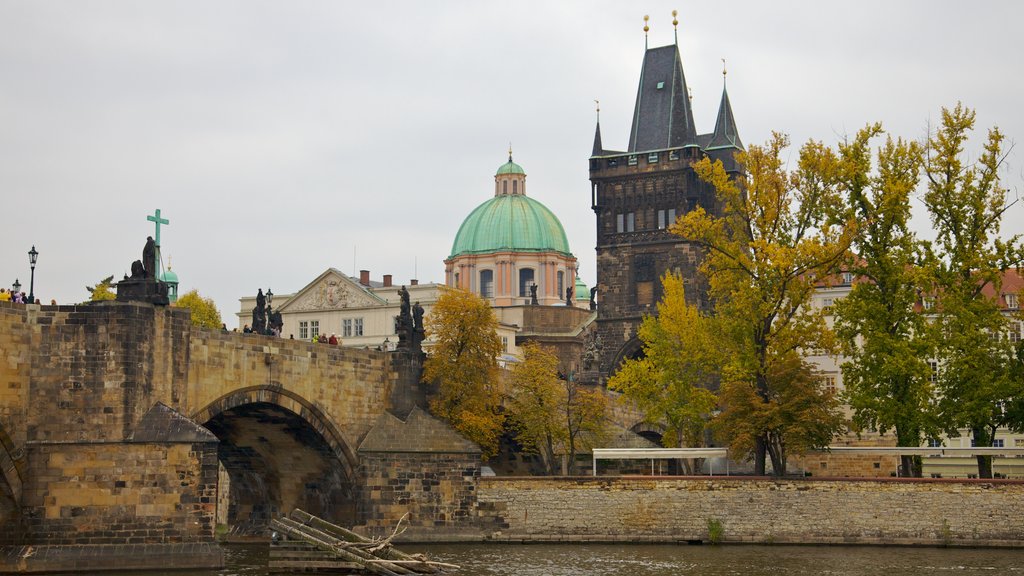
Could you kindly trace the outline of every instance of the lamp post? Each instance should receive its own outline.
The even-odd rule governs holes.
[[[38,252],[33,245],[31,249],[28,253],[30,260],[31,271],[30,286],[30,292],[28,298],[30,303],[35,304],[34,293],[34,271],[38,256]]]
[[[268,288],[266,295],[267,307],[270,308],[272,303],[273,298],[273,294],[270,288]]]
[[[12,298],[13,300],[13,294],[16,294],[20,292],[21,286],[22,286],[17,278],[16,279],[12,286],[13,291]]]

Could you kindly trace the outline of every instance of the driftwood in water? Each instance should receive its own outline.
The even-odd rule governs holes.
[[[332,569],[331,562],[338,564],[337,569],[346,569],[385,576],[404,576],[418,574],[438,574],[447,569],[457,569],[455,565],[427,560],[423,555],[408,555],[391,546],[391,540],[401,533],[397,527],[392,535],[387,538],[376,540],[365,537],[300,510],[296,509],[290,517],[271,520],[271,527],[288,538],[284,540],[275,539],[271,544],[271,568],[296,569]],[[297,544],[306,548],[295,549]]]

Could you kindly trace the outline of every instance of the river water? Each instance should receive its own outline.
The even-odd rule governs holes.
[[[667,545],[413,545],[407,544],[400,547],[407,552],[425,552],[433,559],[460,565],[459,576],[662,576],[686,574],[705,576],[775,576],[808,575],[853,576],[975,575],[1024,575],[1024,550],[911,548],[886,547],[764,546],[742,545],[707,546]],[[267,545],[233,545],[225,548],[228,567],[218,571],[173,571],[118,573],[123,576],[266,576]]]

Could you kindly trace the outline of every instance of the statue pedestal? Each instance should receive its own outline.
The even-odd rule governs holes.
[[[148,278],[129,278],[117,283],[117,293],[116,300],[124,302],[144,302],[164,306],[169,305],[168,286],[166,283]]]

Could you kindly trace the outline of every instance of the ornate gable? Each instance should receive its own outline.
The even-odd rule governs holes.
[[[303,289],[282,307],[281,311],[295,312],[313,310],[330,310],[379,305],[383,301],[368,292],[361,286],[340,272],[332,268],[327,271]]]

